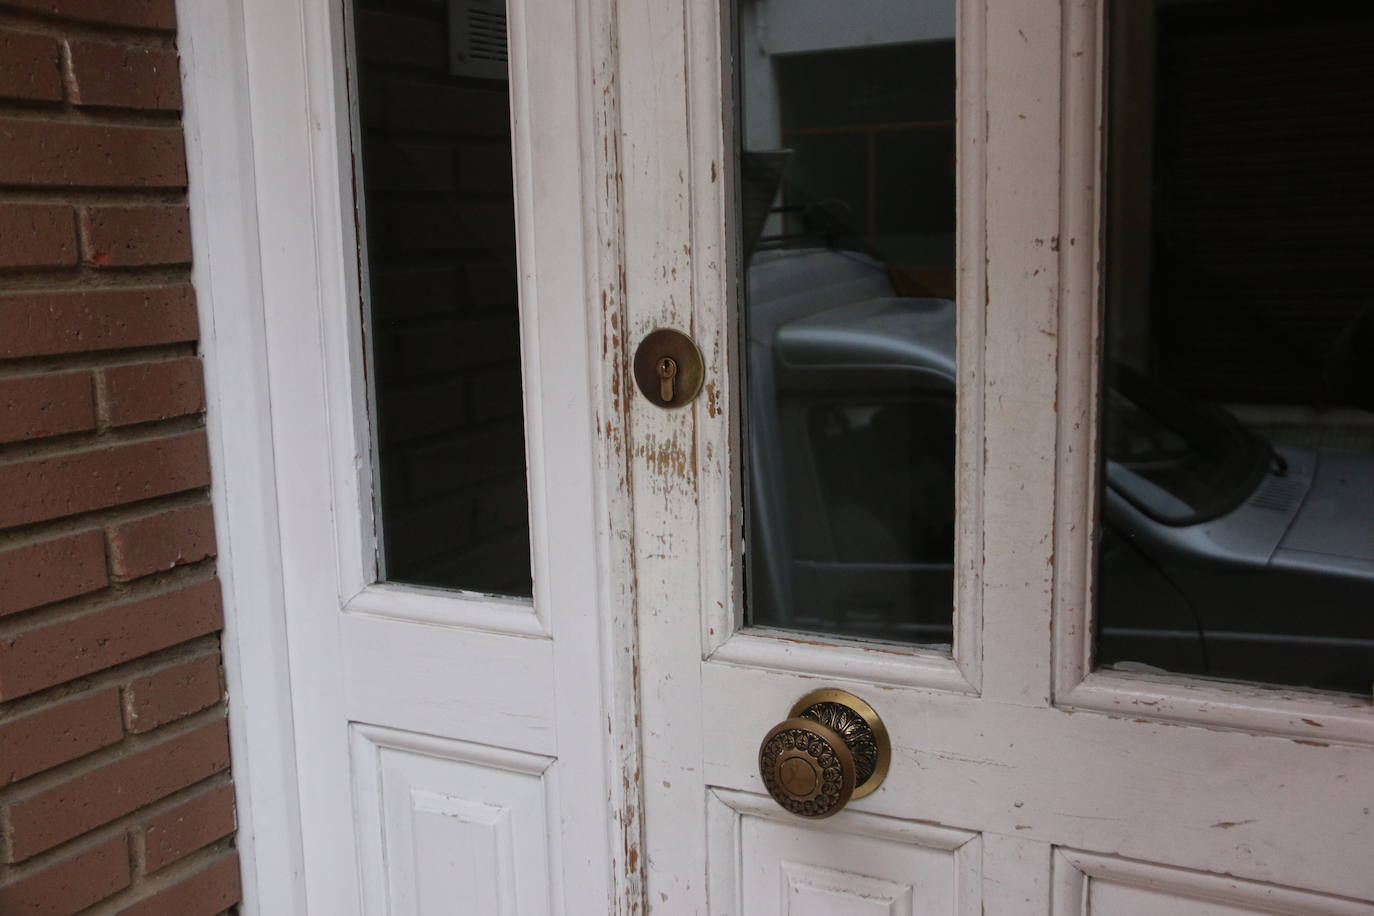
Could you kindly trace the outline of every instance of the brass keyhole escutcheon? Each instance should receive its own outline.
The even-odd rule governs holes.
[[[645,398],[659,407],[674,408],[685,406],[695,399],[702,387],[704,379],[704,361],[694,341],[684,333],[673,329],[658,329],[647,335],[640,344],[635,353],[632,369],[636,384]]]
[[[795,703],[788,719],[771,729],[760,746],[759,765],[764,784],[775,801],[791,813],[807,818],[824,818],[839,812],[850,800],[871,794],[884,780],[890,764],[890,742],[884,725],[873,708],[857,697],[842,690],[824,689],[811,692]]]

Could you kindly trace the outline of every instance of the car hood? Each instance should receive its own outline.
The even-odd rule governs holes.
[[[1344,452],[1323,451],[1317,453],[1315,472],[1300,509],[1280,542],[1279,549],[1286,553],[1317,555],[1354,561],[1359,565],[1374,564],[1374,457]]]

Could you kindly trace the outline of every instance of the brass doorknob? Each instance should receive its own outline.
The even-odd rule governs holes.
[[[850,693],[832,688],[810,692],[795,703],[787,719],[769,731],[759,749],[759,769],[765,785],[773,799],[791,813],[807,818],[824,818],[839,812],[851,798],[861,798],[876,790],[885,777],[890,763],[890,741],[881,719],[867,703]]]

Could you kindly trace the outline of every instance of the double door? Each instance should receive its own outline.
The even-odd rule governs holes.
[[[1310,594],[1275,572],[1292,544],[1269,545],[1251,566],[1235,531],[1260,531],[1276,481],[1314,501],[1325,453],[1269,450],[1149,378],[1145,325],[1122,291],[1155,262],[1130,241],[1152,233],[1125,131],[1131,14],[1097,0],[832,5],[804,0],[509,3],[507,102],[452,57],[491,11],[476,3],[404,7],[245,0],[243,19],[261,242],[265,338],[286,650],[300,901],[317,913],[1358,913],[1374,911],[1374,726],[1361,576],[1306,558]],[[493,353],[518,353],[524,451],[493,435],[446,440],[447,396],[476,399],[502,383]],[[493,269],[508,266],[519,320],[424,311],[452,275],[468,296]],[[483,530],[481,509],[526,468],[529,539]],[[481,370],[459,382],[409,377],[397,354],[439,343]],[[637,348],[661,328],[690,338],[655,384],[636,385]],[[513,195],[462,183],[492,153],[511,157]],[[479,528],[450,567],[431,548],[475,517]],[[435,155],[458,164],[457,190],[415,180]],[[419,157],[388,173],[376,123]],[[500,232],[512,215],[514,253],[472,255],[484,233]],[[417,103],[431,53],[456,81]],[[486,468],[460,487],[425,486],[475,462]],[[1279,598],[1249,630],[1225,614]],[[359,83],[377,61],[398,68],[375,87]],[[409,452],[396,428],[431,423]],[[482,120],[509,104],[508,137]],[[401,238],[424,256],[386,262]],[[1233,459],[1206,451],[1220,440],[1248,450]],[[1283,529],[1313,523],[1290,505]]]

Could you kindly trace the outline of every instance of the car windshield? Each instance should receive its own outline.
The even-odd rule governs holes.
[[[1164,388],[1137,371],[1119,364],[1109,369],[1107,392],[1104,401],[1104,446],[1107,482],[1140,510],[1158,521],[1173,525],[1194,524],[1227,513],[1244,501],[1259,483],[1271,451],[1263,439],[1246,429],[1220,408],[1199,405]]]

